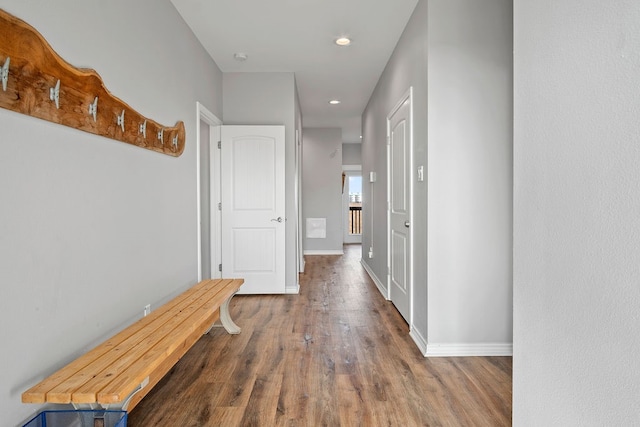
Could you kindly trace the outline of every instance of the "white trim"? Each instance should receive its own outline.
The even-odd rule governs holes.
[[[220,126],[223,123],[217,117],[202,104],[200,102],[196,102],[196,180],[197,202],[196,210],[197,214],[196,222],[197,228],[197,274],[198,282],[202,281],[202,250],[201,227],[201,205],[200,182],[201,177],[200,164],[200,159],[201,155],[200,150],[201,137],[200,132],[200,122],[203,121],[211,126]],[[210,227],[218,226],[212,221]],[[212,263],[211,270],[215,269],[215,263]],[[213,214],[214,210],[210,209],[213,219],[215,215]],[[210,137],[212,136],[212,132],[210,132]]]
[[[342,170],[345,171],[362,171],[362,165],[342,165]]]
[[[426,356],[427,354],[427,347],[428,349],[427,339],[424,337],[422,335],[415,327],[411,327],[410,333],[409,334],[419,349],[422,354]]]
[[[300,285],[299,284],[296,284],[292,285],[286,285],[285,290],[285,294],[299,294],[300,289]]]
[[[342,250],[304,250],[304,255],[344,255],[344,251]]]
[[[425,357],[459,357],[482,356],[513,356],[513,343],[456,343],[430,344],[427,345],[427,351],[424,353]]]
[[[387,298],[388,293],[385,287],[383,282],[379,280],[379,279],[367,264],[361,258],[361,264],[378,289],[381,294],[385,299],[385,300],[389,300],[388,296]]]
[[[296,283],[299,288],[299,273],[304,272],[303,259],[303,242],[302,235],[303,231],[302,227],[301,188],[301,148],[300,129],[296,128],[295,131],[295,167],[294,190],[295,216],[295,246],[296,268]]]

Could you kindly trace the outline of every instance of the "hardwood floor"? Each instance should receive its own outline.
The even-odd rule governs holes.
[[[461,426],[511,426],[512,361],[509,357],[424,358],[408,335],[408,326],[390,302],[384,300],[361,266],[359,245],[348,245],[343,256],[307,256],[306,272],[301,278],[301,295],[253,296],[235,296],[231,304],[231,316],[242,329],[241,335],[231,336],[218,327],[201,339],[129,415],[129,426]]]

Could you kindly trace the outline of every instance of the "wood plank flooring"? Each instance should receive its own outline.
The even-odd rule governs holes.
[[[306,272],[301,278],[300,295],[254,296],[235,296],[230,307],[232,318],[242,329],[241,335],[231,336],[219,327],[203,337],[194,346],[129,415],[129,426],[390,426],[511,426],[512,360],[506,357],[445,358],[424,358],[408,335],[408,326],[390,302],[384,300],[360,264],[360,245],[347,245],[344,256],[307,256]]]

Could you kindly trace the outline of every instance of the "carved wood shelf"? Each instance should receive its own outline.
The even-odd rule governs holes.
[[[0,97],[0,107],[151,150],[176,157],[182,154],[185,144],[185,130],[182,120],[172,127],[164,126],[143,116],[117,97],[111,94],[96,71],[89,69],[77,68],[69,64],[56,53],[38,31],[23,21],[0,9]]]

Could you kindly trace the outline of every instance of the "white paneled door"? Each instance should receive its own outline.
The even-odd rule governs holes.
[[[412,278],[411,269],[411,167],[411,96],[408,96],[395,107],[388,118],[389,168],[389,289],[389,297],[405,320],[411,325],[411,282]]]
[[[226,278],[244,278],[245,282],[239,293],[246,294],[262,294],[285,293],[285,133],[284,126],[221,126],[221,158],[222,276]]]

